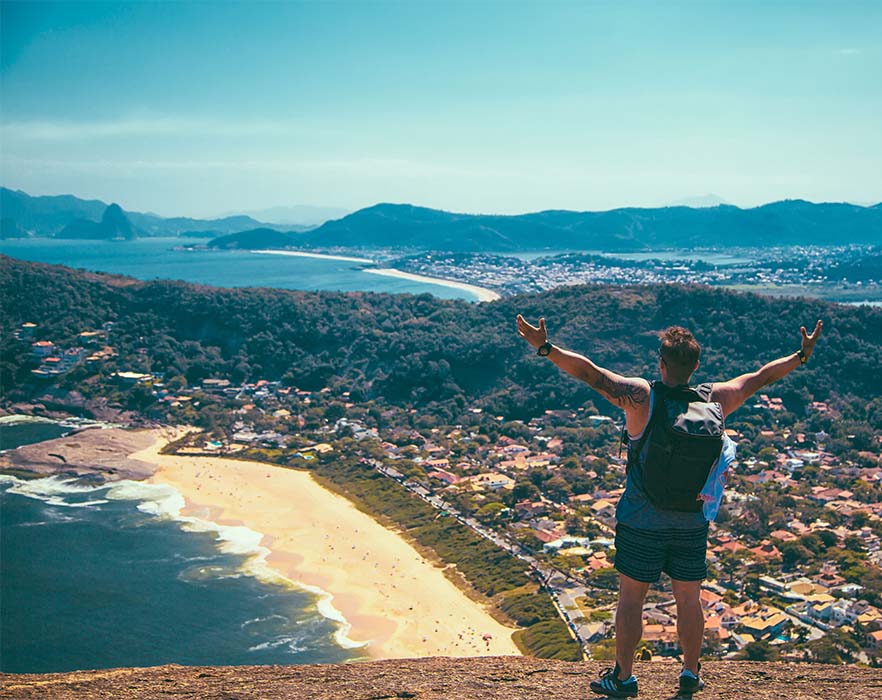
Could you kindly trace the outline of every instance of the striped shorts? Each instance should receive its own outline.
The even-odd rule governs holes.
[[[700,581],[707,577],[706,553],[707,547],[708,525],[694,529],[664,529],[646,530],[634,528],[618,523],[616,527],[615,546],[615,568],[622,574],[640,582],[653,583],[659,580],[661,572],[667,573],[671,579],[682,581]]]

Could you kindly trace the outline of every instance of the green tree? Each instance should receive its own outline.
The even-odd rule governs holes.
[[[519,479],[510,492],[511,499],[512,503],[516,503],[525,500],[533,501],[537,500],[540,496],[539,490],[534,483]]]
[[[592,585],[602,588],[613,590],[618,589],[618,573],[614,567],[607,567],[599,569],[591,574],[589,578]]]
[[[560,476],[554,476],[544,483],[545,492],[550,499],[559,503],[565,503],[572,494],[571,488],[564,478]]]
[[[502,512],[507,510],[506,506],[502,503],[498,502],[490,502],[492,503],[487,503],[479,508],[475,516],[479,520],[484,524],[491,525],[498,523],[500,521]]]
[[[749,642],[740,653],[739,658],[751,661],[775,661],[779,658],[779,654],[778,650],[771,646],[768,641],[764,640]]]
[[[814,553],[797,541],[789,541],[780,545],[779,549],[782,556],[782,566],[785,571],[791,571],[814,560]]]
[[[845,661],[843,655],[829,635],[826,635],[819,639],[808,642],[807,647],[811,655],[812,660],[818,663],[842,665]]]
[[[565,527],[567,534],[575,536],[589,536],[589,529],[583,517],[576,514],[570,514],[565,521]]]
[[[610,661],[614,661],[616,657],[615,640],[613,639],[605,639],[591,646],[591,657],[597,660]]]

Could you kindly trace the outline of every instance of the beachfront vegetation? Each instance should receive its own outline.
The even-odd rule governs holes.
[[[557,618],[557,614],[552,603],[548,597],[535,595],[537,586],[533,585],[521,590],[511,592],[503,598],[500,606],[507,615],[523,626],[529,626],[545,620]]]
[[[581,661],[581,655],[577,646],[568,633],[566,626],[558,617],[557,619],[540,622],[526,629],[516,632],[514,636],[516,642],[529,650],[532,654],[541,658],[553,658],[571,661]],[[569,639],[570,645],[561,643],[564,636]]]

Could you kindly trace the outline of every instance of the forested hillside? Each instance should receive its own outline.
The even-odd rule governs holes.
[[[115,368],[162,374],[167,382],[196,383],[207,377],[224,377],[236,382],[257,378],[280,379],[304,389],[346,386],[354,402],[370,399],[418,407],[449,421],[471,406],[479,406],[509,418],[529,418],[550,408],[575,407],[590,399],[607,410],[588,387],[560,373],[551,363],[538,359],[515,333],[514,315],[521,313],[533,321],[544,314],[553,342],[577,350],[622,373],[655,376],[656,332],[670,324],[692,327],[705,349],[696,380],[716,380],[758,367],[762,363],[799,347],[799,328],[823,317],[826,333],[809,365],[794,372],[774,388],[797,413],[811,400],[839,401],[852,418],[882,425],[879,379],[882,375],[882,310],[844,306],[811,300],[776,299],[698,286],[573,287],[479,304],[417,296],[370,293],[313,293],[264,289],[218,289],[167,281],[143,282],[3,258],[0,267],[3,335],[2,390],[6,399],[26,391],[31,377],[22,346],[10,337],[23,321],[40,324],[34,337],[69,344],[79,332],[114,320]]]

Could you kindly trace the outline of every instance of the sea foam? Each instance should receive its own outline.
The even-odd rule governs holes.
[[[64,477],[56,475],[37,479],[25,480],[8,475],[1,475],[2,483],[13,483],[6,493],[18,495],[42,501],[52,505],[66,507],[86,507],[103,504],[108,501],[101,499],[97,499],[82,501],[72,500],[66,497],[95,493],[106,488],[106,485],[88,486],[83,484],[76,478]]]
[[[177,490],[170,486],[130,480],[121,480],[110,484],[106,497],[112,500],[130,500],[141,501],[137,507],[142,512],[161,518],[180,519],[180,514],[185,505],[184,498]]]
[[[308,646],[300,644],[303,642],[309,642],[304,637],[300,636],[286,635],[249,647],[248,651],[252,652],[278,648],[285,645],[291,653],[299,653],[307,650]]]
[[[9,414],[11,415],[0,416],[0,425],[14,425],[28,423],[56,423],[57,421],[40,416],[36,416],[25,414]]]
[[[68,508],[84,508],[104,504],[110,501],[135,501],[137,510],[159,519],[177,521],[185,531],[214,534],[219,552],[242,557],[242,562],[235,571],[224,567],[203,567],[203,577],[222,578],[249,576],[266,583],[289,589],[308,592],[316,598],[316,612],[336,624],[332,640],[343,649],[356,649],[364,647],[371,642],[358,642],[349,638],[351,626],[344,616],[333,604],[333,595],[321,588],[290,579],[266,563],[271,550],[260,544],[264,534],[243,526],[224,525],[182,513],[187,503],[181,493],[170,485],[127,480],[98,484],[89,484],[76,477],[55,475],[34,479],[23,479],[7,474],[0,474],[0,486],[5,487],[5,492],[45,502],[50,505]],[[286,646],[293,654],[307,650],[306,637],[284,633],[275,638],[258,643],[249,649],[254,652]],[[56,517],[64,521],[72,519],[59,513]],[[248,620],[245,625],[258,623],[260,619]]]
[[[125,480],[113,484],[106,494],[107,498],[117,500],[139,500],[138,510],[158,517],[172,519],[180,523],[183,529],[190,532],[214,533],[216,537],[218,549],[223,553],[243,556],[244,560],[238,570],[239,574],[253,577],[263,582],[288,588],[306,591],[317,597],[316,608],[319,614],[338,624],[333,638],[339,646],[346,649],[362,648],[371,642],[357,642],[348,637],[352,626],[333,604],[333,595],[323,589],[290,579],[269,565],[266,559],[272,551],[260,544],[264,534],[243,526],[224,525],[205,519],[183,514],[185,499],[173,486]],[[223,576],[222,571],[218,570],[213,574]]]

